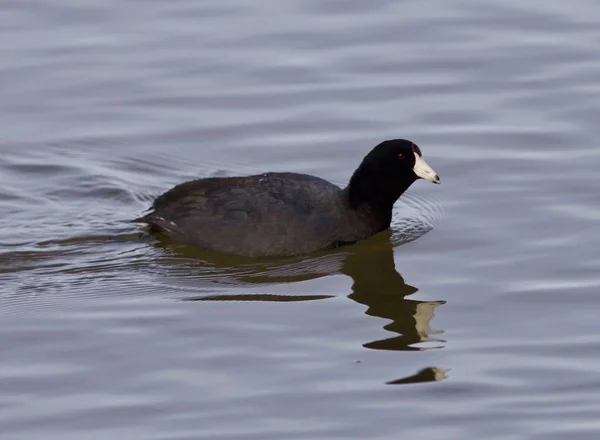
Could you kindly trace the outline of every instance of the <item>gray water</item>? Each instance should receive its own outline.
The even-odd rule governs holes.
[[[600,434],[600,260],[599,209],[600,6],[596,1],[456,1],[406,2],[292,1],[10,0],[0,4],[0,431],[2,440],[70,439],[596,439]],[[343,184],[368,150],[384,139],[400,137],[415,141],[441,177],[442,186],[418,181],[398,204],[392,230],[345,249],[288,260],[242,261],[158,241],[128,221],[144,211],[156,195],[189,178],[280,171],[306,172]]]

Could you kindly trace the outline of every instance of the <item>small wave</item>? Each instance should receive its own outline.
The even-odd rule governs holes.
[[[391,238],[392,246],[399,246],[415,240],[432,230],[443,216],[445,212],[442,203],[437,199],[419,194],[408,190],[394,207],[391,228],[392,233]]]

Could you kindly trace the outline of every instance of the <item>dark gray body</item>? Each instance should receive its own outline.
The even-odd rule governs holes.
[[[245,177],[199,179],[178,185],[155,200],[150,213],[135,221],[147,223],[181,242],[225,253],[253,257],[295,255],[339,246],[360,240],[388,227],[391,215],[375,216],[369,207],[358,208],[349,206],[348,191],[324,180],[310,175],[291,173],[268,173]]]

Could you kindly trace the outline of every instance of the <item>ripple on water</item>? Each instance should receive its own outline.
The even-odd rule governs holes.
[[[521,2],[514,0],[405,2],[289,1],[115,1],[5,1],[0,29],[1,78],[0,123],[0,423],[3,440],[44,437],[281,439],[498,438],[598,438],[599,388],[597,189],[598,149],[599,8],[592,0]],[[130,223],[159,194],[175,184],[196,177],[279,171],[307,172],[334,181],[348,179],[366,151],[382,139],[405,136],[421,145],[444,181],[440,187],[416,183],[395,207],[391,231],[342,249],[292,259],[238,260],[155,240]]]

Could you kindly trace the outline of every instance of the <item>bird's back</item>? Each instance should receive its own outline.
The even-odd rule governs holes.
[[[179,185],[157,198],[151,208],[151,212],[139,220],[158,228],[176,239],[195,245],[227,253],[250,256],[275,255],[294,255],[328,247],[338,239],[340,222],[343,211],[342,190],[328,181],[312,176],[293,173],[267,173],[248,177],[209,178],[190,181]]]

